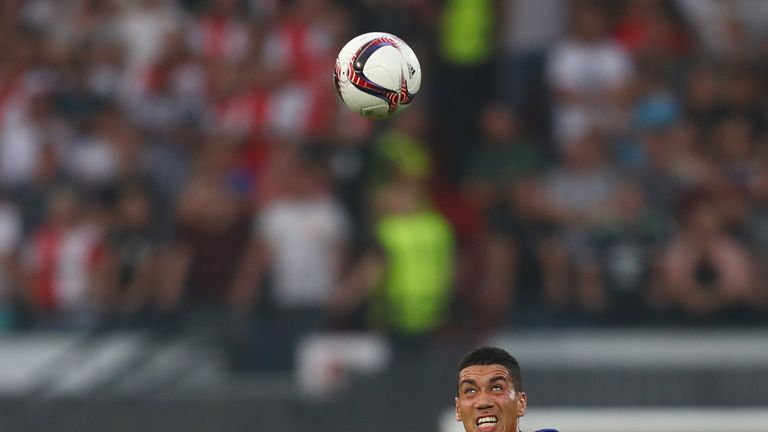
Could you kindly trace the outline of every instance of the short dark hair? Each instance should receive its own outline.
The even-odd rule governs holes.
[[[520,367],[518,361],[510,354],[506,351],[498,347],[484,346],[473,350],[466,354],[459,364],[457,370],[457,379],[462,370],[468,367],[478,365],[487,365],[498,364],[504,366],[508,371],[513,382],[516,391],[523,391]]]

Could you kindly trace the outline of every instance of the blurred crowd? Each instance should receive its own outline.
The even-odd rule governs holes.
[[[160,326],[181,316],[207,314],[237,317],[241,356],[263,360],[275,340],[285,344],[314,329],[374,329],[411,342],[458,331],[482,332],[529,326],[753,324],[768,319],[768,190],[767,115],[768,2],[757,0],[387,0],[5,0],[0,17],[0,329]],[[331,81],[336,52],[352,36],[372,30],[393,32],[408,42],[420,58],[424,75],[421,93],[408,111],[390,121],[370,122],[342,107]]]

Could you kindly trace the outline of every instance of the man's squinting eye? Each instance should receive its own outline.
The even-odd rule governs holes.
[[[474,394],[476,391],[476,389],[472,387],[466,387],[464,390],[464,394]]]
[[[494,386],[493,384],[492,390],[497,391],[502,391],[504,390],[503,386],[499,384],[495,384]]]

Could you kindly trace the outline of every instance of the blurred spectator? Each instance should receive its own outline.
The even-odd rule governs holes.
[[[559,279],[564,273],[544,274],[544,268],[563,268],[567,259],[565,254],[557,253],[560,247],[550,240],[557,232],[557,226],[550,217],[540,179],[533,177],[525,177],[509,185],[508,189],[489,211],[487,232],[481,240],[480,265],[479,277],[472,278],[476,288],[466,300],[471,312],[471,322],[478,327],[492,330],[501,326],[539,323],[552,317],[545,312],[552,306],[555,310],[562,309],[563,301],[556,298],[557,290],[545,290],[544,286],[555,286],[563,281]]]
[[[698,36],[699,48],[705,54],[719,61],[729,62],[749,59],[759,49],[760,41],[765,39],[765,24],[768,19],[768,5],[750,0],[735,0],[724,2],[717,0],[675,0],[676,5]]]
[[[751,309],[757,298],[757,288],[754,271],[746,249],[727,235],[714,203],[705,197],[693,197],[681,215],[682,230],[674,236],[664,258],[664,285],[665,293],[672,305],[680,310],[685,318],[694,323],[740,321],[750,318]]]
[[[591,219],[599,216],[615,192],[619,178],[618,174],[614,168],[609,162],[607,155],[606,142],[600,134],[593,132],[582,137],[574,144],[568,146],[563,156],[562,164],[554,167],[550,171],[543,179],[546,196],[560,221],[570,228],[583,227],[583,223],[589,223]]]
[[[717,69],[713,65],[697,64],[689,71],[686,82],[686,101],[688,114],[696,121],[699,128],[708,132],[725,117],[732,116],[742,116],[747,119],[754,133],[763,133],[765,126],[765,115],[761,105],[762,87],[754,71],[750,67],[734,65],[724,69]]]
[[[490,326],[504,323],[539,324],[567,319],[578,299],[578,283],[574,283],[578,271],[588,268],[589,230],[598,217],[608,211],[610,202],[615,196],[620,178],[606,162],[604,144],[598,135],[591,134],[583,138],[581,144],[566,147],[564,165],[555,167],[543,178],[528,177],[512,184],[508,194],[490,214],[489,232],[484,243],[483,252],[485,265],[481,273],[483,293],[479,315],[491,317]]]
[[[82,48],[87,51],[84,60],[90,64],[89,69],[88,84],[92,91],[108,100],[114,100],[119,96],[123,86],[124,78],[122,69],[124,67],[120,49],[116,42],[111,43],[94,43],[88,46]]]
[[[683,119],[675,123],[652,128],[640,132],[639,137],[645,163],[638,171],[638,179],[648,203],[652,207],[666,214],[673,214],[677,207],[681,194],[690,189],[699,188],[709,180],[715,168],[709,156],[705,151],[701,136],[691,120]]]
[[[290,148],[281,150],[282,165],[280,194],[274,197],[261,208],[257,218],[254,237],[251,247],[251,259],[244,262],[240,283],[258,286],[265,276],[269,276],[269,292],[259,295],[259,299],[275,308],[275,314],[302,311],[301,315],[319,318],[325,313],[342,267],[349,233],[348,222],[339,204],[330,194],[330,186],[326,164],[307,149]],[[242,294],[249,288],[243,286],[238,294]]]
[[[44,143],[40,150],[40,154],[33,169],[32,178],[16,190],[15,197],[19,205],[22,216],[24,232],[27,236],[36,231],[45,221],[46,209],[51,198],[61,185],[71,183],[63,171],[59,149],[51,143]]]
[[[256,364],[263,366],[292,365],[293,349],[302,335],[329,325],[329,307],[338,285],[339,277],[345,263],[350,226],[342,208],[330,194],[330,181],[325,160],[308,149],[289,147],[278,150],[280,173],[280,193],[264,204],[257,217],[249,250],[241,264],[233,295],[233,303],[243,310],[258,300],[260,306],[255,338]]]
[[[22,227],[20,215],[14,204],[0,191],[0,332],[10,329],[15,325],[15,307],[19,297],[22,282],[19,264],[19,253],[21,248],[22,232]]]
[[[491,57],[493,44],[492,36],[495,29],[494,15],[496,5],[488,1],[478,1],[452,0],[443,5],[441,13],[441,33],[440,46],[443,59],[455,66],[474,66],[483,65]]]
[[[470,158],[466,163],[465,181],[473,191],[487,197],[486,201],[494,196],[500,188],[512,181],[531,174],[541,169],[543,165],[543,151],[523,135],[522,126],[516,116],[506,107],[502,105],[491,105],[484,110],[481,119],[481,134],[479,143],[474,148]]]
[[[316,73],[317,70],[325,70],[333,67],[332,59],[337,55],[336,44],[345,43],[341,38],[346,28],[343,12],[331,2],[327,0],[299,0],[289,5],[282,19],[277,21],[275,28],[268,32],[265,38],[262,62],[269,69],[288,79],[304,83],[312,83],[320,80]],[[323,82],[327,84],[324,77]]]
[[[13,189],[20,187],[31,180],[44,144],[53,138],[55,123],[48,113],[48,100],[43,94],[34,97],[14,100],[9,97],[0,113],[0,182],[8,188]]]
[[[664,153],[663,149],[649,148],[654,142],[648,138],[660,138],[664,136],[664,131],[672,127],[679,118],[681,109],[675,94],[665,80],[664,73],[656,63],[646,63],[638,66],[638,73],[633,86],[634,98],[628,130],[629,134],[619,140],[617,157],[619,162],[628,167],[636,169],[646,169],[655,162],[652,158]]]
[[[496,81],[493,51],[494,45],[494,35],[497,30],[498,3],[488,0],[449,0],[444,3],[440,12],[439,44],[440,54],[439,73],[435,75],[435,107],[434,120],[441,125],[438,137],[442,155],[440,168],[444,172],[446,182],[454,183],[460,177],[464,161],[468,155],[477,133],[478,119],[483,106],[494,95]],[[467,85],[471,85],[471,91],[465,91]]]
[[[543,157],[541,149],[536,146],[524,132],[519,119],[505,105],[491,104],[483,111],[481,119],[481,134],[478,142],[465,165],[461,188],[461,197],[451,197],[455,204],[464,204],[455,209],[441,202],[438,203],[456,228],[460,244],[463,249],[470,248],[483,237],[484,223],[488,210],[504,191],[510,183],[538,172],[543,165]]]
[[[634,84],[635,100],[633,109],[631,126],[635,129],[642,130],[659,129],[670,126],[678,119],[681,109],[676,95],[670,85],[664,70],[657,63],[643,63],[638,66],[638,72]]]
[[[351,254],[358,254],[363,245],[363,240],[368,229],[368,222],[370,214],[368,195],[369,190],[368,186],[370,167],[372,162],[373,130],[371,122],[348,110],[340,111],[335,126],[336,132],[332,135],[331,142],[327,144],[329,151],[329,166],[334,183],[335,193],[349,216],[352,235]]]
[[[209,310],[216,310],[222,307],[248,307],[240,304],[232,305],[233,289],[238,267],[245,251],[250,223],[249,213],[232,179],[233,152],[232,143],[217,137],[206,144],[202,149],[193,175],[179,199],[175,221],[176,235],[166,263],[168,267],[161,283],[159,298],[160,309],[166,311],[186,311],[194,313]]]
[[[35,318],[43,325],[68,326],[93,325],[103,304],[103,293],[100,286],[94,283],[95,271],[103,257],[102,227],[94,224],[95,220],[86,218],[86,212],[81,207],[82,201],[73,189],[59,189],[49,197],[46,223],[37,230],[29,241],[25,254],[24,265],[26,276],[26,296]]]
[[[491,237],[504,235],[496,231],[500,227],[493,227],[490,234],[486,234],[488,214],[497,211],[496,206],[513,183],[538,172],[543,164],[542,151],[524,135],[519,119],[505,106],[494,104],[486,107],[481,119],[481,137],[469,160],[465,162],[465,171],[461,191],[464,198],[450,197],[454,206],[449,206],[442,202],[438,203],[455,227],[459,246],[457,278],[457,294],[464,300],[460,303],[468,307],[470,314],[481,305],[472,300],[478,297],[477,282],[477,273],[491,272],[484,279],[497,282],[496,287],[512,283],[506,272],[514,273],[515,264],[497,258],[500,268],[485,260],[493,259],[493,253],[485,249],[504,247],[497,244],[500,240]],[[480,313],[471,319],[480,327],[487,325],[492,327],[499,318],[495,313],[486,313],[487,321]],[[499,306],[511,301],[487,302]]]
[[[101,112],[91,119],[91,125],[74,139],[64,155],[66,156],[65,164],[68,175],[89,191],[101,191],[115,182],[117,174],[118,161],[117,140],[118,129],[122,120],[118,111],[110,109]]]
[[[684,91],[684,101],[687,116],[692,119],[700,130],[705,130],[707,126],[716,122],[721,114],[721,95],[722,91],[718,76],[715,69],[711,65],[699,63],[695,65],[690,69],[685,78]]]
[[[119,28],[119,38],[125,50],[125,65],[129,77],[142,72],[159,58],[166,47],[166,42],[171,35],[176,35],[180,30],[180,11],[173,0],[138,0],[120,3]]]
[[[72,59],[61,72],[61,84],[57,86],[52,98],[52,106],[55,114],[69,124],[79,134],[85,133],[94,127],[94,121],[98,114],[108,107],[110,101],[89,86],[89,64]]]
[[[197,155],[198,144],[206,137],[209,89],[212,85],[203,64],[194,59],[178,34],[168,36],[156,62],[152,63],[137,80],[131,83],[125,96],[123,118],[136,126],[137,131],[132,133],[141,144],[138,153],[144,167],[161,194],[169,198],[178,196],[184,188],[189,176],[190,166]]]
[[[752,67],[745,65],[741,66],[733,66],[725,71],[722,84],[722,109],[724,115],[745,117],[753,133],[764,133],[766,124],[764,107],[760,104],[764,95],[763,86],[756,70]]]
[[[18,19],[28,26],[32,30],[38,32],[53,43],[56,50],[66,50],[88,39],[100,39],[110,36],[110,23],[105,23],[109,18],[114,2],[87,0],[76,0],[64,2],[53,0],[33,0],[20,2],[22,6]]]
[[[431,209],[423,187],[419,181],[403,176],[388,183],[377,193],[374,238],[368,251],[360,257],[359,261],[347,276],[333,302],[334,311],[339,314],[347,314],[363,303],[367,304],[369,325],[373,329],[381,330],[392,336],[396,343],[403,343],[408,346],[425,342],[447,324],[449,307],[452,296],[455,252],[454,247],[454,235],[448,222],[438,213]]]
[[[501,43],[504,53],[502,68],[501,85],[505,100],[521,117],[528,129],[544,136],[549,135],[549,120],[550,99],[545,78],[546,55],[550,45],[564,33],[569,5],[565,0],[505,0],[500,25]]]
[[[752,182],[758,171],[759,161],[755,156],[755,134],[748,118],[734,115],[723,119],[713,128],[712,145],[713,156],[720,166],[724,174],[733,185],[740,187],[745,187]]]
[[[648,318],[648,313],[660,306],[661,300],[659,273],[659,254],[662,241],[667,232],[667,224],[662,215],[646,205],[640,186],[631,181],[625,181],[616,191],[606,212],[593,225],[590,230],[587,253],[578,278],[580,306],[584,312],[612,324],[639,324]]]
[[[296,138],[300,136],[316,137],[329,131],[333,114],[327,109],[328,102],[336,97],[332,86],[328,86],[326,76],[316,73],[320,70],[333,70],[335,56],[345,40],[348,23],[344,12],[328,0],[301,0],[288,4],[286,13],[265,33],[259,65],[268,76],[267,85],[273,86],[266,117],[270,130]]]
[[[664,159],[668,170],[684,188],[693,189],[704,182],[711,168],[712,163],[706,152],[702,151],[703,139],[695,125],[690,119],[686,118],[680,120],[670,128],[661,131],[665,138],[657,145],[665,149],[659,159]],[[672,211],[672,206],[658,206],[668,213]],[[675,203],[675,199],[670,199],[667,204]],[[669,132],[667,135],[662,132]]]
[[[207,77],[204,66],[196,62],[178,34],[169,34],[164,39],[163,47],[146,67],[141,70],[139,75],[127,83],[126,105],[129,118],[135,122],[154,140],[164,143],[174,143],[183,139],[185,128],[199,128],[205,110]]]
[[[104,292],[105,311],[112,318],[134,320],[149,311],[149,307],[155,302],[159,278],[162,273],[159,242],[152,230],[152,211],[150,199],[147,192],[139,185],[125,185],[118,193],[116,204],[115,219],[106,236],[106,251],[104,259],[100,262],[98,280]]]
[[[205,59],[217,61],[225,61],[236,62],[242,60],[247,53],[249,48],[250,38],[248,26],[241,18],[240,0],[211,0],[206,10],[201,14],[193,19],[192,23],[187,27],[187,43],[195,54]]]
[[[628,0],[623,3],[623,9],[616,25],[615,35],[620,42],[636,57],[644,61],[673,62],[688,53],[690,43],[682,21],[672,3],[666,0]]]
[[[586,264],[583,260],[587,243],[589,226],[607,210],[610,202],[615,196],[620,179],[619,175],[608,162],[604,140],[599,134],[591,133],[580,139],[577,144],[568,145],[564,150],[563,164],[552,169],[543,180],[543,190],[546,203],[545,214],[561,228],[560,234],[541,243],[541,262],[544,275],[544,289],[549,300],[553,306],[563,308],[571,304],[575,296],[569,276],[574,264],[577,268]]]
[[[219,63],[208,68],[209,90],[208,114],[212,123],[211,128],[217,132],[232,136],[243,137],[271,126],[266,115],[272,110],[266,109],[270,102],[269,93],[260,92],[258,88],[252,88],[248,75],[239,65],[227,63]]]
[[[608,18],[605,11],[595,1],[583,1],[571,4],[570,34],[553,46],[547,68],[548,81],[555,98],[554,115],[554,132],[560,147],[574,142],[574,139],[596,127],[605,132],[614,133],[624,126],[625,119],[624,106],[627,100],[627,91],[633,72],[632,62],[628,54],[608,33]]]
[[[373,149],[370,174],[370,188],[375,192],[378,188],[387,185],[395,179],[403,177],[423,182],[430,178],[432,174],[432,165],[427,145],[424,138],[426,124],[424,115],[420,110],[415,109],[406,116],[400,116],[395,119],[392,126],[378,136],[373,145]]]

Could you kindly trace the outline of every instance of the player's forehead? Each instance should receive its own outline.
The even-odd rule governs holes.
[[[498,364],[491,364],[487,365],[474,365],[466,367],[460,371],[458,379],[460,384],[466,380],[471,380],[475,382],[486,382],[500,377],[508,381],[512,381],[510,373],[505,366]]]

